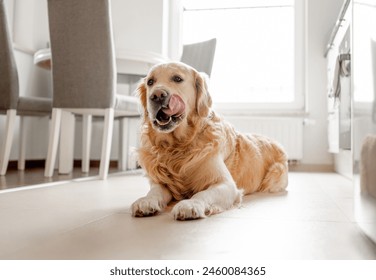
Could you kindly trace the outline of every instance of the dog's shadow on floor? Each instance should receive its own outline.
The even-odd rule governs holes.
[[[256,192],[251,194],[245,195],[243,197],[241,205],[248,205],[256,202],[271,201],[281,199],[279,198],[287,196],[288,192],[287,190],[283,190],[285,191],[271,193],[269,192]]]
[[[247,202],[261,200],[266,199],[270,199],[287,196],[288,192],[287,190],[282,190],[284,191],[271,193],[269,192],[257,192],[243,196],[243,203]]]

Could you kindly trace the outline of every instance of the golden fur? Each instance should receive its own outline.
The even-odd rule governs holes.
[[[272,192],[283,190],[287,185],[287,156],[279,144],[265,137],[258,135],[245,135],[238,132],[211,109],[212,101],[208,91],[206,82],[204,77],[194,69],[182,63],[167,63],[152,68],[148,75],[140,85],[138,89],[143,109],[143,125],[141,135],[141,146],[139,150],[139,162],[149,178],[152,185],[157,185],[168,190],[175,200],[189,199],[196,194],[219,185],[225,182],[234,182],[239,190],[231,204],[240,202],[242,193],[249,194],[257,191]],[[185,104],[185,111],[181,121],[170,131],[166,132],[162,131],[154,124],[151,110],[150,97],[154,90],[159,87],[163,87],[166,91],[179,95]],[[225,210],[221,202],[212,201],[212,210],[208,205],[204,207],[206,214],[218,212]],[[134,216],[142,216],[155,213],[145,213],[134,205]],[[171,79],[176,74],[184,80],[178,83]],[[177,219],[196,218],[196,216],[188,217],[178,215]],[[153,86],[147,85],[152,78]]]

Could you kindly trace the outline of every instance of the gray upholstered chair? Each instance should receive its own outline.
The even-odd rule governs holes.
[[[191,66],[200,72],[204,72],[210,77],[212,69],[214,58],[216,46],[216,38],[214,38],[209,40],[191,44],[183,45],[183,52],[180,61],[185,63]]]
[[[0,0],[0,114],[6,114],[6,124],[3,143],[0,152],[0,175],[5,175],[7,170],[13,139],[14,130],[16,115],[20,115],[21,118],[18,169],[24,170],[25,165],[25,137],[23,126],[23,116],[48,116],[51,112],[52,102],[49,98],[26,97],[19,96],[19,91],[18,74],[13,52],[12,42],[9,31],[5,8],[4,1]]]
[[[50,134],[48,153],[45,174],[46,178],[52,176],[56,157],[61,120],[62,111],[67,111],[75,114],[82,115],[85,123],[91,123],[91,116],[104,116],[104,126],[99,177],[104,180],[108,174],[114,117],[131,116],[136,112],[128,107],[136,101],[133,97],[116,94],[116,68],[111,19],[110,4],[109,0],[48,0],[48,10],[52,59],[53,93],[52,128]],[[84,131],[85,138],[90,142],[90,136]]]

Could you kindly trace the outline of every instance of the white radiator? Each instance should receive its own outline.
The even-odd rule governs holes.
[[[301,160],[303,157],[303,130],[304,120],[301,118],[285,117],[281,118],[273,117],[256,117],[240,116],[234,117],[226,116],[225,119],[231,123],[239,131],[245,133],[262,134],[278,141],[285,149],[288,155],[288,160]]]

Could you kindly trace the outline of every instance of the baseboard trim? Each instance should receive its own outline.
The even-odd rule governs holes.
[[[25,169],[38,168],[44,168],[45,166],[45,160],[26,160],[25,165]],[[17,161],[13,160],[9,161],[8,168],[8,170],[17,170],[18,166],[17,165]],[[100,164],[100,160],[91,160],[90,163],[90,167],[97,168],[99,168]],[[117,168],[118,165],[117,160],[114,160],[110,161],[110,168]],[[81,167],[81,160],[74,160],[73,166],[76,167]]]
[[[309,164],[293,163],[289,165],[289,172],[315,172],[330,173],[335,172],[334,165],[313,164]],[[45,168],[45,160],[26,160],[25,168]],[[10,161],[8,165],[8,170],[17,170],[17,161]],[[90,167],[99,168],[100,162],[99,160],[90,160]],[[110,160],[110,168],[117,168],[118,164],[117,160]],[[81,160],[74,160],[73,167],[81,167]]]
[[[315,164],[292,164],[290,165],[289,166],[289,171],[292,172],[308,172],[312,173],[316,172],[321,173],[331,173],[335,172],[334,166],[333,165]]]
[[[36,168],[44,168],[45,166],[45,160],[26,160],[25,163],[25,169]],[[15,160],[10,160],[8,164],[8,170],[17,170],[18,168],[18,162]]]

